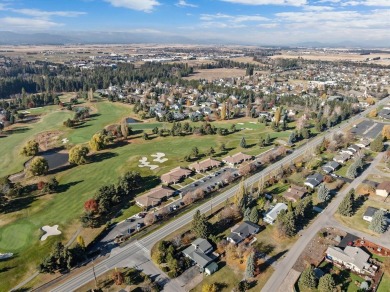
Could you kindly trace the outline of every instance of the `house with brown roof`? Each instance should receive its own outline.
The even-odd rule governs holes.
[[[221,164],[221,162],[217,160],[210,158],[207,159],[202,161],[194,163],[189,165],[189,168],[194,170],[197,172],[204,172],[211,169],[215,167],[219,167]]]
[[[236,166],[234,165],[240,164],[245,161],[248,161],[253,159],[253,156],[245,154],[241,152],[240,152],[230,156],[228,156],[223,159],[223,162],[231,166]]]
[[[390,181],[384,181],[377,186],[376,191],[376,195],[386,198],[387,198],[390,192]]]
[[[136,197],[135,200],[136,204],[141,207],[147,209],[151,207],[159,205],[162,201],[172,196],[175,191],[168,187],[161,185],[143,195]]]
[[[187,178],[192,172],[191,170],[179,166],[179,167],[173,169],[169,172],[161,176],[161,181],[166,184],[168,185],[171,184],[176,183],[183,179],[183,178]]]
[[[305,187],[301,187],[296,185],[291,185],[289,189],[285,192],[283,196],[286,200],[294,202],[296,202],[304,197],[307,193],[307,191]]]

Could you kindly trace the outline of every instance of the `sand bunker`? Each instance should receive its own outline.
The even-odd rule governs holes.
[[[146,161],[149,159],[146,157],[142,157],[142,158],[140,161],[139,159],[140,165],[138,165],[140,168],[145,167],[147,167],[151,169],[152,170],[157,169],[158,167],[158,165],[151,165],[150,162]]]
[[[161,153],[159,152],[150,156],[155,157],[155,159],[153,159],[153,161],[161,163],[163,163],[169,160],[167,158],[163,158],[166,156],[165,153]]]
[[[60,235],[62,232],[58,230],[58,225],[50,226],[46,225],[41,228],[42,231],[46,232],[41,238],[40,240],[42,241],[46,240],[49,236]]]

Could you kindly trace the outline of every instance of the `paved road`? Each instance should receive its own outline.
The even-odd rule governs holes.
[[[357,186],[362,183],[367,176],[371,171],[383,157],[383,152],[377,156],[366,170],[346,188],[341,193],[340,191],[323,212],[319,215],[311,225],[301,233],[301,236],[298,240],[285,256],[278,264],[276,269],[263,288],[262,291],[266,292],[273,291],[278,291],[281,284],[285,279],[295,263],[303,251],[312,239],[323,227],[333,226],[335,222],[333,216],[342,200],[352,188],[356,189]]]
[[[117,248],[113,249],[110,257],[95,266],[95,274],[98,276],[124,262],[130,261],[133,255],[137,254],[141,251],[145,251],[145,258],[150,259],[149,250],[154,244],[176,230],[191,222],[191,221],[196,210],[192,210],[176,220],[171,222],[142,239],[136,243],[132,243],[122,248]],[[279,169],[282,165],[286,165],[295,159],[305,154],[308,149],[312,149],[321,143],[324,136],[320,136],[313,139],[283,159],[271,165],[262,171],[250,177],[245,181],[246,185],[251,185],[257,182],[263,177]],[[93,272],[90,270],[76,275],[51,291],[73,291],[88,282],[93,280]],[[233,197],[239,186],[236,185],[220,195],[205,203],[198,208],[203,214],[213,208],[212,207],[224,202],[229,198]],[[330,136],[339,131],[351,126],[364,115],[369,113],[372,108],[369,108],[363,113],[351,118],[348,122],[327,132],[325,136]],[[309,241],[311,236],[306,235],[299,239],[307,241],[306,243],[295,244],[293,248],[296,252],[289,252],[288,255],[293,255],[297,252],[302,251]],[[285,277],[286,273],[280,272],[278,268],[267,286],[277,286],[276,283],[281,283],[282,279],[274,275],[277,274]],[[181,287],[173,281],[168,281],[167,286],[163,289],[170,292],[182,291]],[[281,264],[277,266],[287,272],[292,266],[295,260],[290,264],[286,261],[286,265]],[[309,229],[313,229],[318,230],[314,226],[323,226],[323,223],[315,223],[319,220],[316,220]],[[389,97],[379,102],[381,103],[388,102]],[[277,291],[273,289],[262,290],[265,291]],[[329,208],[322,214],[328,214]],[[337,202],[341,195],[332,202]],[[304,232],[307,234],[316,234],[309,232]],[[286,269],[287,265],[291,267]],[[336,210],[337,206],[332,209]]]

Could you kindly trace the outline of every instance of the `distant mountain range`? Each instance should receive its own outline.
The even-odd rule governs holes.
[[[223,39],[195,39],[178,35],[168,35],[156,32],[93,32],[73,32],[39,33],[19,33],[7,31],[0,31],[0,45],[54,45],[77,44],[128,44],[137,43],[186,44],[209,44],[232,45],[252,45],[275,46],[279,47],[280,45],[249,43],[241,43],[230,41]],[[390,47],[390,40],[383,40],[383,42],[374,44],[367,44],[348,41],[340,42],[336,43],[306,42],[297,43],[283,46],[296,47],[319,48],[341,48],[367,48]]]

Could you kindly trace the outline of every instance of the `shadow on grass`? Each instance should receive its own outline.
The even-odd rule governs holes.
[[[71,187],[76,185],[84,181],[85,180],[79,180],[81,181],[76,181],[64,184],[59,185],[57,189],[58,189],[57,193],[61,193],[65,192],[71,188]]]
[[[119,155],[117,153],[109,152],[104,152],[102,153],[97,153],[92,156],[91,157],[91,162],[95,163],[97,162],[101,162],[105,160],[110,159]]]
[[[277,254],[271,257],[266,260],[259,266],[259,270],[262,271],[264,271],[270,266],[276,262],[286,254],[288,250],[283,250],[285,251],[280,252]]]
[[[17,266],[9,267],[8,266],[0,269],[0,274],[8,271],[15,268]]]
[[[73,127],[73,129],[79,129],[89,127],[92,125],[90,124],[86,124],[84,123]]]
[[[28,197],[26,197],[15,199],[11,201],[7,204],[5,209],[4,212],[6,214],[18,211],[23,210],[26,208],[30,207],[30,206],[36,199],[36,197],[30,196]]]
[[[122,147],[128,145],[130,142],[126,140],[119,140],[114,143],[106,146],[106,149],[114,149]]]
[[[28,127],[15,127],[14,129],[10,130],[4,131],[5,134],[13,134],[24,133],[30,130],[30,128]]]

